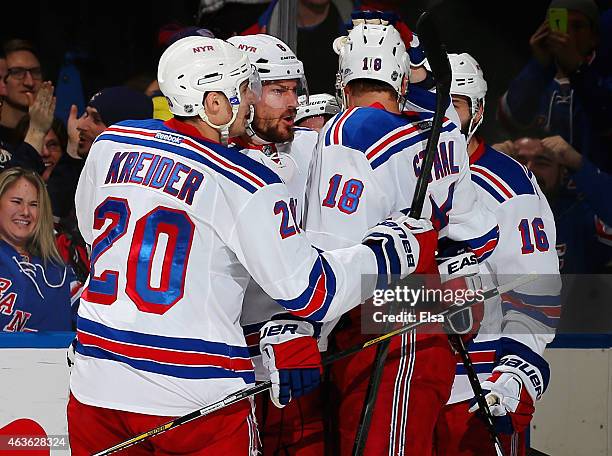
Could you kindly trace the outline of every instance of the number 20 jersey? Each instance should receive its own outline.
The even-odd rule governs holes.
[[[128,121],[110,127],[98,137],[91,150],[80,179],[76,197],[77,216],[84,239],[91,247],[92,271],[81,300],[77,329],[76,361],[71,374],[71,391],[80,402],[95,406],[155,415],[174,416],[186,414],[255,382],[253,368],[239,320],[245,289],[251,276],[285,308],[299,316],[324,321],[334,319],[361,301],[362,274],[375,274],[376,260],[370,249],[362,245],[339,251],[321,253],[312,247],[302,232],[284,233],[281,223],[290,199],[286,187],[274,172],[238,151],[199,138],[196,129],[176,120]]]

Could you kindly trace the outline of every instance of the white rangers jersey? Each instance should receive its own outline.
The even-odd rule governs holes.
[[[172,118],[165,123],[156,120],[128,121],[110,127],[98,137],[91,150],[77,187],[76,204],[79,227],[86,242],[91,245],[91,272],[78,311],[76,361],[71,374],[71,391],[79,401],[90,405],[147,414],[173,416],[186,414],[254,382],[253,368],[239,321],[245,289],[251,276],[284,307],[299,316],[317,320],[332,320],[359,303],[362,299],[362,276],[375,274],[377,267],[374,253],[362,244],[350,249],[321,253],[313,248],[292,220],[287,189],[274,172],[238,151],[199,138],[196,129]],[[375,283],[364,285],[374,291]]]
[[[381,104],[368,107],[350,108],[336,115],[323,128],[311,168],[305,215],[305,228],[313,244],[320,248],[344,247],[358,243],[368,229],[391,215],[411,206],[417,179],[420,174],[433,114],[429,112],[394,114],[383,109]],[[456,125],[446,118],[444,122],[421,217],[430,219],[441,237],[467,241],[481,261],[491,254],[497,242],[497,229],[494,217],[483,205],[478,203],[475,187],[471,180],[465,140]]]
[[[479,200],[495,214],[499,228],[499,241],[495,250],[480,267],[486,285],[500,286],[522,275],[533,273],[538,274],[538,279],[503,295],[486,301],[484,316],[479,333],[473,342],[468,346],[476,372],[482,381],[489,377],[493,369],[501,357],[511,354],[517,355],[540,369],[541,375],[539,382],[542,386],[535,396],[543,394],[548,381],[548,367],[541,356],[546,346],[554,337],[554,330],[561,314],[559,266],[555,248],[556,234],[554,218],[550,208],[532,173],[522,165],[506,155],[486,146],[481,142],[477,150],[470,158],[472,178],[478,189]],[[462,363],[458,361],[457,372],[449,401],[450,404],[473,398],[473,393]]]
[[[310,129],[296,127],[293,141],[285,143],[268,145],[258,148],[251,145],[238,143],[239,146],[244,146],[243,153],[274,170],[287,186],[290,195],[289,206],[293,223],[297,230],[301,230],[301,221],[307,177],[310,164],[318,138],[318,133]],[[255,369],[256,380],[267,380],[269,375],[263,368],[259,346],[259,329],[275,315],[287,312],[277,302],[269,297],[254,280],[250,280],[246,291],[241,319],[241,323]],[[269,152],[263,153],[264,147]]]

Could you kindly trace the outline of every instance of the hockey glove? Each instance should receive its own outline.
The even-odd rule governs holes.
[[[268,371],[272,386],[270,393],[271,400],[277,407],[281,408],[288,404],[291,399],[307,394],[316,388],[320,383],[322,371],[321,357],[315,336],[315,328],[312,323],[304,320],[278,319],[267,323],[260,329],[260,346],[264,368]]]
[[[481,384],[492,415],[497,418],[495,422],[496,429],[501,433],[510,434],[524,431],[529,425],[535,410],[534,404],[536,400],[540,398],[548,382],[548,364],[538,355],[533,354],[543,365],[543,371],[534,365],[515,355],[508,355],[501,358],[498,366],[494,368],[491,377]],[[473,412],[478,409],[478,405],[474,398],[469,411]]]
[[[478,299],[478,293],[482,288],[482,282],[479,274],[479,267],[476,255],[466,244],[453,242],[445,247],[437,257],[439,274],[442,287],[445,307],[455,305],[460,306],[470,304],[466,308],[449,316],[445,320],[445,328],[449,334],[469,335],[477,333],[483,316],[484,309],[482,300]]]
[[[400,280],[410,274],[429,272],[435,263],[435,255],[437,244],[437,233],[429,220],[422,219],[418,220],[402,215],[396,218],[389,219],[376,225],[365,233],[362,243],[367,246],[375,253],[378,265],[379,285],[389,285],[392,281],[392,276],[397,276]]]

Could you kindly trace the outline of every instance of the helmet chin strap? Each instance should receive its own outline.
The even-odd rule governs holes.
[[[246,128],[246,132],[248,136],[251,143],[259,146],[263,145],[272,144],[272,141],[269,141],[262,138],[258,135],[253,126],[251,120]]]
[[[239,109],[239,105],[232,105],[232,116],[229,122],[221,125],[214,124],[209,120],[204,107],[200,110],[198,114],[201,119],[207,124],[220,132],[220,141],[222,144],[227,146],[229,141],[229,129],[236,119]]]
[[[478,128],[484,120],[484,109],[485,99],[483,98],[481,104],[477,99],[475,103],[472,99],[471,104],[473,105],[471,108],[472,114],[468,128],[466,136],[466,141],[468,144]],[[475,124],[474,120],[477,113],[482,105],[482,114],[479,120]]]

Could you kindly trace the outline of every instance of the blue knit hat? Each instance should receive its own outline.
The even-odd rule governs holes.
[[[87,104],[97,110],[103,122],[107,127],[124,120],[129,120],[150,119],[153,115],[153,104],[150,98],[143,93],[123,86],[118,86],[103,89],[94,95]]]

